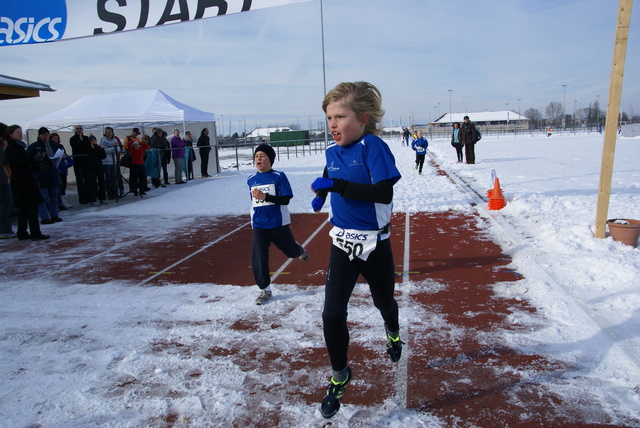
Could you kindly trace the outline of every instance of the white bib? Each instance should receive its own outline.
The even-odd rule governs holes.
[[[348,255],[350,260],[352,260],[356,257],[366,261],[370,253],[376,248],[377,244],[378,231],[374,230],[366,230],[368,231],[349,229],[344,229],[334,226],[329,233],[333,240],[333,244],[344,251]]]
[[[266,194],[276,195],[275,184],[267,184],[265,185],[261,185],[255,186],[250,189],[252,192],[254,189],[258,189]],[[261,200],[252,197],[252,207],[261,207],[265,206],[274,205],[274,203]]]

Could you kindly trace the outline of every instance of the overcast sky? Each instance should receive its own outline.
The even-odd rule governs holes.
[[[451,112],[497,110],[525,111],[532,107],[542,110],[552,101],[565,102],[568,115],[598,99],[605,110],[609,89],[618,2],[613,0],[479,0],[475,1],[387,0],[323,0],[327,90],[342,81],[368,80],[382,90],[386,126],[412,123],[423,123],[449,111],[451,99]],[[88,94],[149,89],[159,89],[179,101],[216,114],[219,122],[223,119],[225,132],[251,131],[256,126],[299,124],[303,128],[316,127],[323,117],[321,103],[324,93],[323,81],[320,0],[306,2],[151,29],[37,45],[0,46],[0,73],[48,84],[57,92],[43,92],[39,99],[0,101],[0,121],[10,124],[23,122],[65,107]],[[631,19],[621,107],[622,111],[640,113],[640,8],[636,3]]]

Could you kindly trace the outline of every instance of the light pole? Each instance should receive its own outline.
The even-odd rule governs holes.
[[[506,129],[507,134],[508,134],[509,120],[509,108],[508,110],[509,103],[505,103],[506,105],[507,114]]]
[[[599,125],[599,99],[600,95],[597,95],[596,98],[597,98],[596,113],[596,129],[598,129]]]
[[[563,117],[562,119],[564,128],[566,129],[567,124],[566,119],[566,84],[563,84]]]
[[[576,108],[577,100],[574,100],[573,118],[573,126],[575,129],[576,123]]]
[[[454,90],[450,89],[449,88],[450,102],[449,114],[450,126],[452,122],[451,114],[452,112],[452,101],[451,103],[452,91]]]

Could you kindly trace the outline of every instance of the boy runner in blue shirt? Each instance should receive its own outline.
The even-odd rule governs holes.
[[[315,180],[311,186],[316,195],[311,205],[316,212],[322,208],[327,194],[331,192],[330,222],[334,227],[330,233],[332,239],[323,313],[324,336],[333,372],[330,383],[320,409],[323,416],[328,419],[338,412],[341,398],[352,376],[347,357],[349,338],[347,323],[347,308],[349,299],[360,274],[367,280],[375,306],[381,313],[386,329],[387,351],[392,361],[399,361],[402,349],[399,332],[398,305],[394,297],[395,270],[389,237],[394,185],[401,177],[392,154],[387,144],[377,136],[381,130],[380,124],[384,113],[381,107],[381,94],[376,87],[366,82],[340,83],[325,96],[323,106],[334,142],[326,148],[326,165],[323,176]]]
[[[261,144],[254,150],[254,162],[258,172],[250,175],[247,182],[250,189],[252,204],[250,215],[253,232],[252,255],[252,267],[255,280],[261,291],[255,303],[261,305],[265,303],[272,297],[272,291],[270,286],[269,263],[269,248],[272,243],[288,257],[293,258],[298,258],[304,262],[308,262],[308,253],[301,245],[296,242],[290,229],[290,214],[287,206],[293,194],[289,181],[284,173],[271,169],[275,159],[275,151],[269,144]]]

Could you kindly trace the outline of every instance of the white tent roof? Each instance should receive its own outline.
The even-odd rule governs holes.
[[[27,129],[35,129],[41,126],[50,127],[56,129],[77,125],[91,126],[108,125],[120,127],[128,127],[147,124],[171,124],[199,122],[215,122],[215,114],[205,112],[179,102],[159,90],[145,90],[120,93],[91,95],[86,96],[65,108],[34,119],[28,120],[26,124]]]
[[[469,116],[471,122],[491,122],[522,121],[529,120],[529,119],[512,111],[485,111],[483,112],[453,113],[450,115],[448,113],[437,119],[434,123],[444,123],[457,122],[462,123],[465,116]]]

